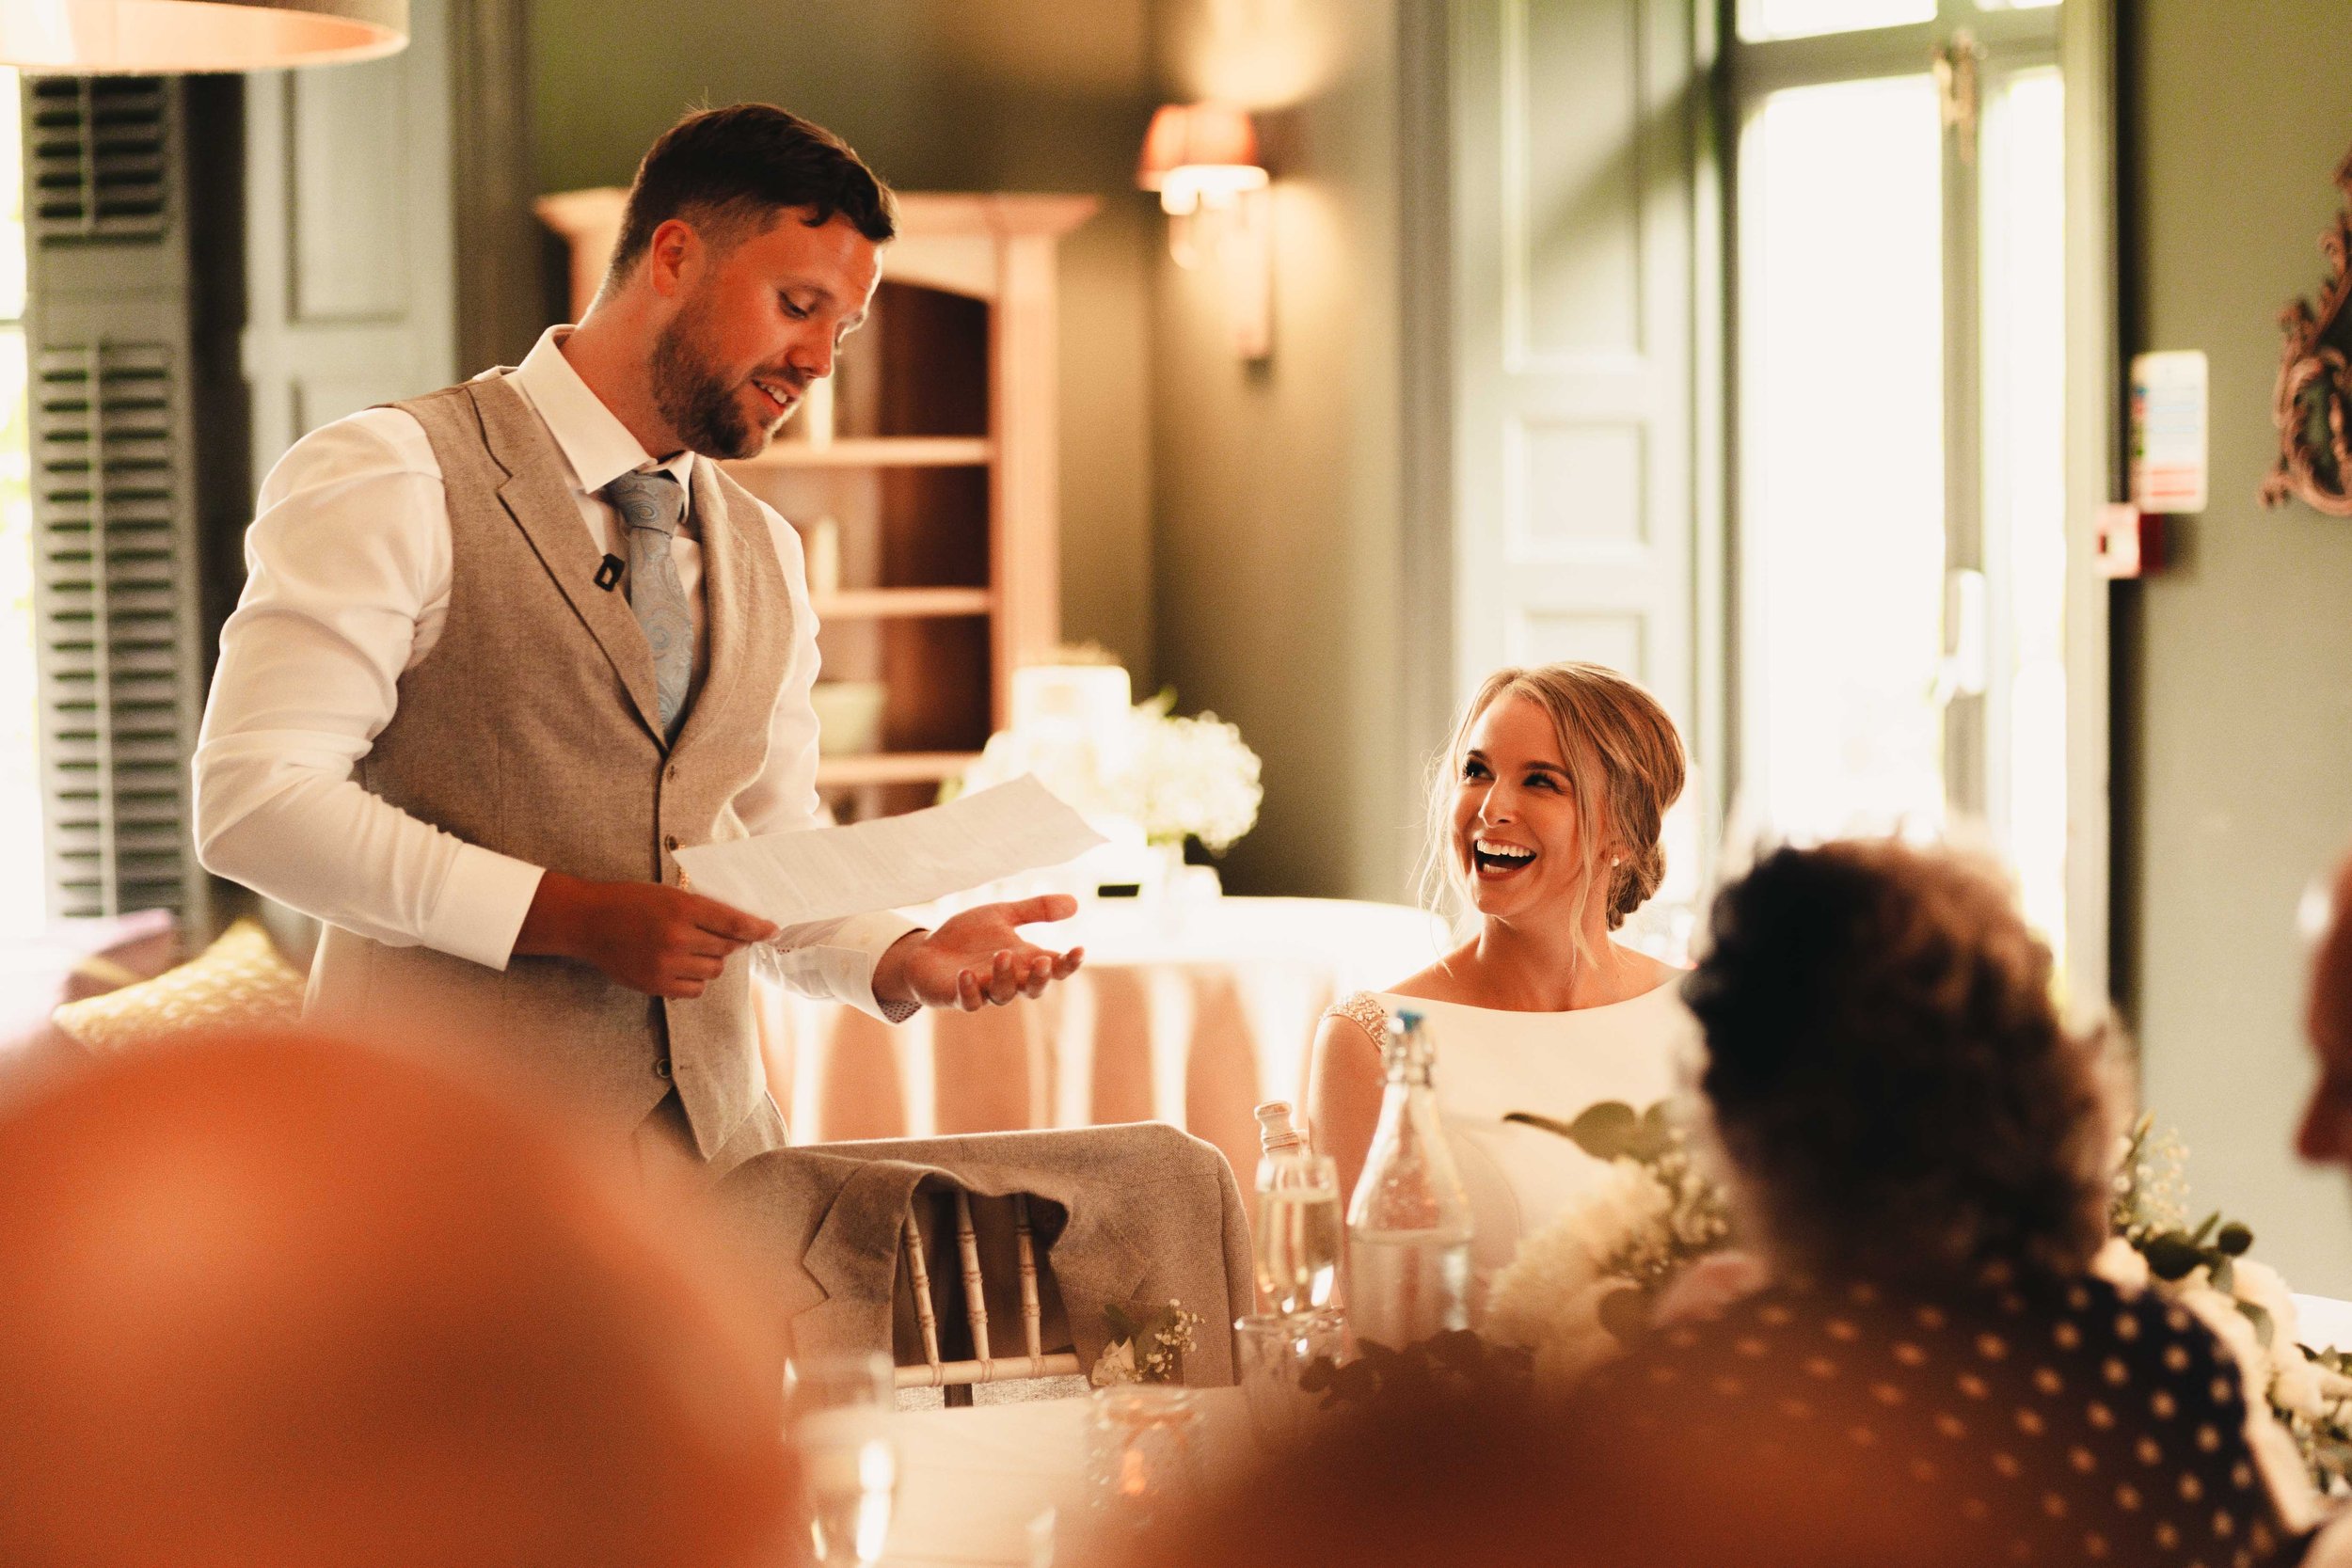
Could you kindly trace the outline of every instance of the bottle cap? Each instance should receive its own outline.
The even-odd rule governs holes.
[[[1399,1072],[1406,1072],[1425,1083],[1434,1053],[1434,1045],[1422,1014],[1412,1009],[1401,1009],[1389,1018],[1385,1031],[1384,1061],[1391,1079]]]
[[[1268,1152],[1279,1148],[1302,1146],[1305,1140],[1293,1125],[1294,1108],[1290,1101],[1273,1101],[1259,1104],[1253,1112],[1261,1128],[1262,1149]]]

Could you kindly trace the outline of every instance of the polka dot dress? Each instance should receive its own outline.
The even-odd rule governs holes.
[[[1916,1488],[1915,1516],[1922,1530],[1979,1535],[1984,1562],[2074,1562],[2251,1568],[2298,1561],[2306,1542],[2282,1528],[2243,1433],[2246,1412],[2234,1365],[2207,1331],[2177,1307],[2087,1278],[2063,1282],[1996,1283],[1964,1296],[1924,1299],[1863,1284],[1780,1287],[1737,1305],[1717,1321],[1666,1329],[1597,1381],[1597,1391],[1636,1411],[1636,1422],[1657,1433],[1853,1475],[1861,1484]]]

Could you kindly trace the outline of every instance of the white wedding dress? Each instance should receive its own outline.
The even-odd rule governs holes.
[[[1565,1123],[1598,1101],[1620,1101],[1639,1112],[1675,1093],[1697,1050],[1697,1023],[1679,1000],[1677,981],[1620,1003],[1564,1012],[1506,1011],[1379,992],[1359,992],[1334,1009],[1378,1037],[1383,1014],[1410,1010],[1421,1014],[1434,1044],[1433,1085],[1473,1214],[1473,1271],[1482,1281],[1512,1260],[1522,1236],[1540,1230],[1565,1207],[1591,1190],[1608,1169],[1563,1135],[1502,1119],[1511,1112],[1530,1112]]]

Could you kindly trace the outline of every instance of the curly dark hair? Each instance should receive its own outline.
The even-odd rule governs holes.
[[[629,191],[620,234],[610,264],[608,280],[625,277],[645,252],[659,225],[675,216],[708,230],[721,245],[730,244],[755,225],[763,230],[782,209],[801,209],[809,227],[819,227],[840,214],[877,245],[896,233],[896,202],[890,190],[839,136],[778,106],[749,103],[689,113],[660,136],[644,157]]]
[[[1875,1278],[1955,1279],[2000,1263],[2058,1273],[2079,1272],[2104,1239],[2106,1164],[2111,1139],[2097,1037],[2072,1034],[2058,1016],[2049,949],[2026,927],[1998,869],[1959,854],[1883,840],[1775,850],[1719,895],[1711,912],[1711,945],[1684,990],[1707,1038],[1703,1085],[1721,1139],[1781,1260],[1805,1272]]]

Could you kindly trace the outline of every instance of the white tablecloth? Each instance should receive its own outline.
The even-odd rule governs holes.
[[[2298,1341],[2312,1350],[2336,1349],[2352,1353],[2352,1302],[2321,1296],[2297,1293],[2293,1298],[2296,1310]]]
[[[890,1568],[1030,1568],[1034,1524],[1049,1509],[1067,1521],[1086,1507],[1084,1482],[1088,1399],[1065,1400],[902,1413],[891,1418],[900,1455],[900,1488],[882,1562]],[[1251,1455],[1246,1401],[1238,1388],[1199,1390],[1210,1473]]]
[[[1410,907],[1338,900],[1214,898],[1168,906],[1102,899],[1045,939],[1088,949],[1082,971],[1038,1001],[970,1014],[930,1012],[894,1029],[846,1007],[775,994],[762,1010],[771,1087],[798,1144],[1164,1119],[1223,1148],[1246,1182],[1258,1156],[1252,1109],[1261,1100],[1299,1098],[1311,1037],[1321,1010],[1355,990],[1382,989],[1434,961],[1445,945],[1439,922]]]

